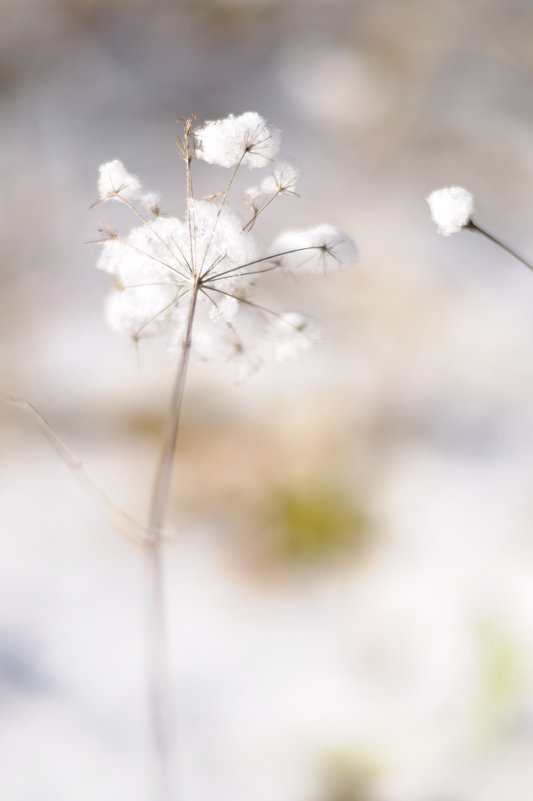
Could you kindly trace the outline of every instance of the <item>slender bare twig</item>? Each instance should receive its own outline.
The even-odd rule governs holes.
[[[222,199],[219,205],[213,226],[207,243],[205,247],[202,259],[198,272],[198,274],[204,277],[209,274],[212,269],[212,264],[204,273],[202,272],[204,267],[208,252],[212,242],[217,225],[219,220],[233,182],[241,165],[246,152],[243,152],[233,171],[228,183],[222,194]]]
[[[474,231],[484,236],[506,252],[520,262],[530,270],[533,271],[533,265],[519,254],[513,249],[504,243],[485,229],[480,226],[471,219],[465,227],[470,230]]]
[[[148,319],[136,330],[132,336],[134,340],[138,338],[142,331],[149,325],[153,322],[162,314],[174,305],[188,290],[187,288],[184,288],[174,296],[170,302],[160,309],[153,315]]]
[[[156,262],[174,272],[186,281],[189,281],[189,277],[176,268],[160,259],[145,251],[132,245],[132,244],[117,236],[112,239],[117,242],[131,249],[140,255]],[[99,240],[101,242],[107,240]]]
[[[185,266],[180,262],[176,255],[172,250],[169,245],[159,233],[130,201],[117,193],[116,196],[121,202],[125,204],[127,208],[131,210],[142,222],[160,242],[181,267],[186,266],[190,268],[190,266],[185,259]]]
[[[139,544],[148,542],[149,537],[148,530],[113,503],[106,493],[90,478],[84,469],[82,463],[66,446],[52,427],[35,407],[27,400],[11,397],[7,401],[25,408],[33,414],[48,441],[82,487],[101,509],[112,525],[128,538]]]
[[[255,210],[253,215],[243,227],[242,230],[245,232],[251,230],[256,221],[259,216],[275,199],[281,192],[281,189],[278,189],[275,193],[270,196],[266,201]]]
[[[208,277],[203,277],[202,280],[206,282],[209,281],[213,281],[231,274],[238,270],[241,270],[253,265],[267,261],[272,261],[286,255],[289,255],[294,253],[312,250],[324,250],[323,246],[314,245],[300,248],[293,249],[281,252],[264,257],[259,258],[254,260]],[[277,265],[272,269],[277,269],[279,265]]]

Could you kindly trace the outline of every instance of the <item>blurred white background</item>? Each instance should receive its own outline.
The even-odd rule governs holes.
[[[173,148],[178,118],[195,113],[201,121],[254,109],[283,130],[282,153],[301,167],[300,199],[281,199],[255,230],[267,242],[283,228],[329,222],[342,227],[356,239],[362,256],[353,270],[322,280],[274,284],[276,308],[296,308],[323,318],[327,341],[294,366],[269,365],[239,387],[223,372],[192,365],[177,461],[166,570],[173,656],[177,798],[197,801],[529,801],[533,796],[533,314],[533,276],[472,232],[440,238],[428,218],[425,197],[435,187],[460,184],[475,193],[478,221],[531,258],[533,192],[533,6],[526,0],[189,0],[3,0],[0,31],[2,340],[0,355],[4,393],[34,402],[111,497],[144,520],[173,370],[172,357],[152,345],[139,352],[108,330],[101,317],[107,277],[93,269],[98,252],[89,244],[105,212],[95,208],[97,165],[116,157],[163,194],[164,210],[181,215],[184,193],[182,165]],[[16,801],[140,801],[151,797],[144,699],[144,581],[142,555],[101,518],[26,414],[1,406],[0,797]],[[211,192],[213,167],[197,164],[199,186]]]

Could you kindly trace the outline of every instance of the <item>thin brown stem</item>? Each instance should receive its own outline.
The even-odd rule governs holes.
[[[187,204],[187,222],[189,234],[191,272],[196,278],[196,254],[195,250],[196,244],[196,216],[194,206],[194,197],[192,179],[191,163],[194,152],[190,148],[189,140],[192,124],[195,117],[192,117],[186,120],[184,127],[184,144],[183,155],[186,165],[186,182]]]
[[[148,221],[131,202],[119,194],[115,196],[128,207],[142,222],[160,242],[180,266],[184,266],[180,262],[176,255],[172,250],[168,244],[159,233]],[[185,266],[191,267],[186,262]]]
[[[255,223],[260,214],[270,205],[281,192],[281,189],[279,189],[271,196],[260,206],[255,210],[253,215],[247,223],[243,227],[242,231],[250,231]]]
[[[208,287],[209,291],[216,292],[222,295],[233,298],[239,302],[252,307],[260,311],[278,318],[282,318],[282,314],[262,305],[257,303],[250,300],[220,289],[215,287]]]
[[[216,217],[211,231],[210,236],[205,248],[201,264],[197,273],[203,277],[208,275],[212,268],[212,265],[203,275],[202,273],[210,246],[212,242],[216,228],[230,190],[239,169],[246,154],[245,150],[241,157],[235,166],[235,167],[228,183],[222,195],[222,199],[218,208]]]
[[[177,293],[170,302],[160,309],[151,317],[147,320],[135,331],[133,335],[133,339],[137,339],[145,328],[149,326],[153,322],[162,314],[170,308],[186,293],[187,289],[183,289],[182,291]]]
[[[206,277],[202,278],[203,282],[212,281],[229,275],[237,271],[253,265],[268,261],[272,261],[286,255],[289,255],[294,253],[312,250],[323,250],[322,246],[315,245],[292,249],[256,259],[219,273]],[[277,265],[272,269],[277,269],[279,265]]]
[[[113,237],[113,240],[131,249],[135,252],[144,257],[150,259],[174,272],[185,280],[189,282],[189,277],[173,266],[154,256],[148,252],[134,246],[125,240],[117,236]],[[99,240],[102,242],[107,240]]]
[[[480,226],[471,219],[466,228],[481,234],[491,241],[525,266],[530,270],[533,271],[533,265],[514,250],[505,244],[485,229]]]
[[[226,277],[229,279],[234,279],[234,278],[251,276],[266,273],[280,269],[278,264],[273,266],[257,270],[249,271],[241,273],[234,273],[230,275],[226,276],[221,276],[222,280]],[[211,279],[207,278],[205,283],[208,283]]]
[[[199,286],[195,284],[192,289],[187,321],[163,440],[163,445],[153,485],[148,527],[149,539],[145,549],[148,575],[148,643],[149,665],[148,686],[154,755],[158,789],[158,801],[172,801],[171,748],[171,709],[164,599],[162,553],[162,528],[168,500],[173,463],[179,427],[180,415],[191,346],[192,332]]]

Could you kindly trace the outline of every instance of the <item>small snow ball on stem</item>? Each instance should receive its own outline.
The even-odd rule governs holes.
[[[459,231],[470,223],[474,207],[474,199],[472,194],[467,190],[461,187],[448,187],[432,191],[427,199],[432,219],[437,226],[438,232],[444,236],[448,236]]]
[[[211,164],[226,167],[233,167],[242,163],[250,168],[265,167],[267,163],[275,158],[279,150],[280,144],[280,133],[278,129],[268,125],[262,117],[255,112],[246,112],[239,116],[230,115],[226,118],[219,120],[206,122],[193,133],[198,146],[195,156]]]
[[[436,223],[439,233],[448,236],[465,228],[482,235],[514,258],[519,261],[531,271],[533,271],[533,265],[513,249],[483,227],[473,220],[474,200],[473,195],[467,190],[461,187],[449,187],[432,191],[426,200],[430,208],[432,220]]]
[[[115,199],[120,200],[120,199],[133,201],[137,199],[141,191],[141,184],[138,177],[128,172],[123,163],[119,160],[115,159],[100,166],[99,171],[98,188],[100,196],[100,200]]]

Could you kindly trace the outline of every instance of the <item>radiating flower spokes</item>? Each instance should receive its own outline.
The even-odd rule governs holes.
[[[138,339],[150,335],[168,334],[171,345],[179,345],[186,319],[186,296],[194,293],[198,302],[195,311],[193,346],[203,358],[221,358],[226,363],[230,353],[241,356],[253,350],[253,364],[270,357],[285,358],[290,352],[295,355],[317,341],[316,324],[302,324],[302,318],[279,313],[255,301],[247,295],[260,274],[277,271],[330,273],[355,261],[356,251],[353,241],[334,226],[321,225],[306,231],[288,232],[274,241],[270,254],[265,255],[250,229],[257,218],[278,195],[293,194],[298,175],[294,168],[282,163],[262,181],[257,192],[258,202],[251,219],[244,223],[240,215],[228,206],[227,200],[239,169],[244,165],[251,168],[264,166],[278,154],[280,134],[255,113],[248,112],[240,116],[207,123],[194,130],[192,117],[184,122],[183,136],[177,147],[186,164],[187,180],[186,221],[160,214],[159,195],[144,189],[138,177],[129,173],[118,159],[101,166],[99,180],[100,202],[111,200],[122,202],[141,223],[123,238],[109,225],[102,228],[102,252],[97,267],[115,275],[116,283],[106,306],[107,319],[114,329]],[[194,199],[191,166],[194,157],[233,169],[224,189],[205,200]],[[256,321],[254,337],[249,320],[252,311]],[[203,340],[211,342],[211,352],[199,346]],[[287,344],[290,337],[299,342],[297,348]],[[285,346],[279,347],[281,332],[285,332]],[[202,334],[201,328],[213,329]]]

